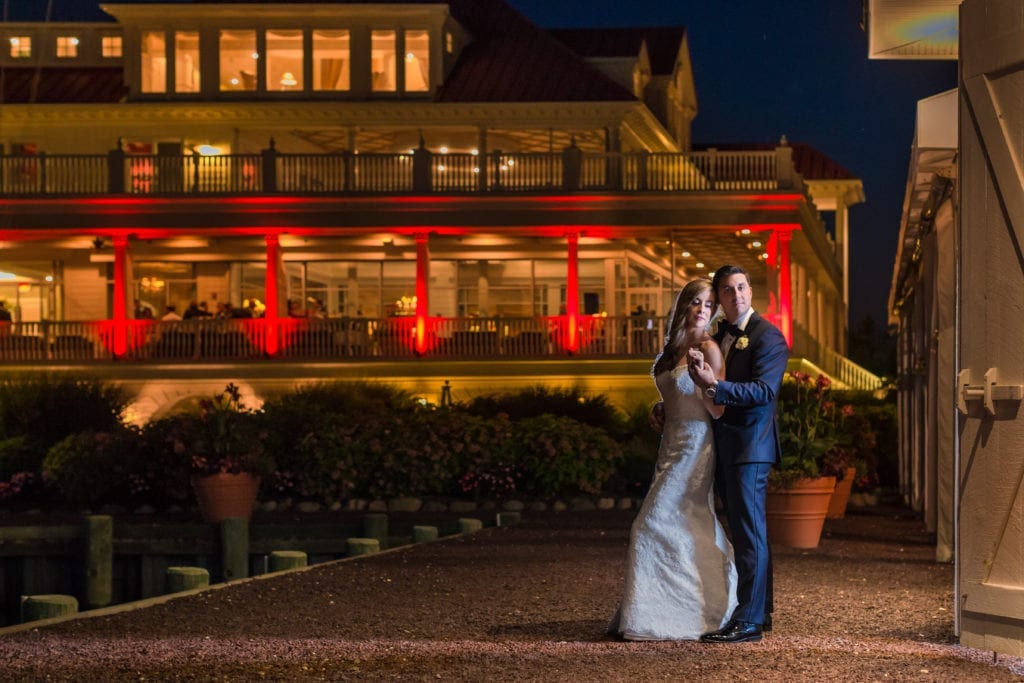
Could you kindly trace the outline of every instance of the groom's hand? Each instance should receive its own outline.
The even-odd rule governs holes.
[[[663,401],[659,401],[653,405],[649,417],[649,424],[652,429],[657,432],[662,432],[663,430],[665,419],[665,409]]]

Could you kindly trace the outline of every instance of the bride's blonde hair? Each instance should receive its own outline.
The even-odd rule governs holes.
[[[677,296],[668,317],[669,325],[665,336],[663,348],[656,358],[652,368],[652,375],[656,375],[667,370],[671,370],[677,366],[683,352],[679,344],[684,333],[690,304],[702,293],[707,290],[711,290],[711,283],[706,279],[700,278],[687,283],[681,290]]]

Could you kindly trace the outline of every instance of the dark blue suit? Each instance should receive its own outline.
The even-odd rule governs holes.
[[[750,317],[741,337],[734,341],[726,357],[725,379],[718,382],[714,403],[726,406],[723,415],[713,422],[717,458],[716,467],[716,488],[725,506],[735,553],[738,577],[737,595],[738,604],[733,619],[759,624],[764,623],[765,607],[771,603],[771,562],[766,528],[765,507],[768,473],[781,456],[776,415],[776,400],[787,366],[789,351],[783,335],[777,328],[754,312]],[[720,345],[724,335],[720,333],[714,338]]]

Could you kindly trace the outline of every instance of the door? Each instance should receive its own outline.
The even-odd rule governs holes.
[[[959,475],[957,615],[962,644],[1018,656],[1024,655],[1024,413],[1021,409],[1020,386],[1024,381],[1024,178],[1021,165],[1024,134],[1024,20],[1020,0],[964,0],[960,12],[960,146],[961,208],[958,234],[960,249],[958,306],[958,471]]]

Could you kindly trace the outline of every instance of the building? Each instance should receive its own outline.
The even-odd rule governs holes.
[[[661,344],[665,316],[681,283],[736,262],[750,271],[756,306],[783,330],[798,362],[812,363],[851,386],[874,387],[879,379],[845,359],[848,225],[845,208],[864,199],[860,181],[816,150],[794,143],[694,149],[689,132],[698,107],[685,28],[544,31],[500,0],[262,3],[216,2],[67,3],[79,21],[11,20],[0,25],[0,144],[0,271],[0,294],[13,314],[0,353],[11,367],[87,367],[133,381],[275,377],[281,383],[322,376],[418,378],[416,390],[439,386],[441,377],[483,389],[500,382],[581,381],[622,401],[651,393],[645,370]],[[153,401],[153,413],[177,394]]]
[[[901,485],[905,496],[936,533],[936,559],[957,563],[953,590],[956,631],[963,645],[1020,656],[1024,653],[1024,578],[1021,574],[1022,526],[1021,470],[1024,465],[1024,426],[1019,415],[1024,383],[1021,372],[1021,292],[1024,288],[1021,247],[1024,194],[1019,159],[1024,137],[1024,118],[1019,104],[1024,94],[1024,18],[1019,0],[871,0],[865,4],[874,57],[958,59],[960,88],[920,100],[890,298],[890,321],[899,327]]]

